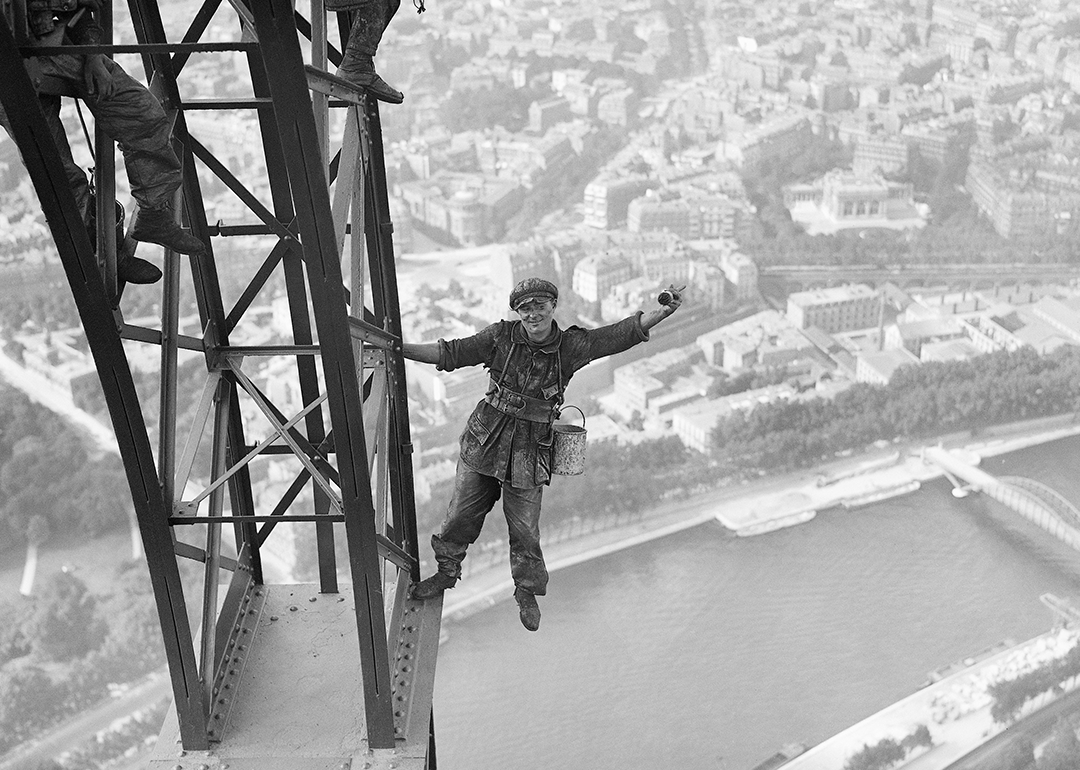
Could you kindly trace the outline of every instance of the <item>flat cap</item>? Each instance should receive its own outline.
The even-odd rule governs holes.
[[[542,298],[554,300],[558,300],[558,288],[552,283],[546,280],[538,278],[528,278],[519,282],[510,293],[509,300],[510,308],[516,310],[521,303],[529,299]]]

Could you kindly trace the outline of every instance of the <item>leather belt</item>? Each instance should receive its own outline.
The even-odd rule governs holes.
[[[500,386],[495,382],[491,380],[491,388],[485,397],[485,401],[499,411],[517,418],[540,423],[549,423],[553,421],[556,406],[554,402],[547,400],[529,397]]]

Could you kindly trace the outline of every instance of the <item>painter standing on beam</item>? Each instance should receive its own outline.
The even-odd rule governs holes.
[[[485,518],[501,495],[509,531],[510,563],[521,622],[530,632],[539,629],[540,611],[534,596],[546,594],[548,575],[540,545],[539,522],[543,487],[551,482],[553,427],[566,387],[573,374],[593,360],[616,354],[649,339],[650,329],[675,312],[682,303],[681,290],[673,287],[664,293],[667,304],[647,313],[640,311],[614,324],[596,329],[560,328],[553,318],[558,299],[558,288],[547,280],[532,278],[519,282],[510,293],[509,304],[520,320],[498,322],[469,337],[421,344],[403,343],[403,356],[412,360],[437,365],[438,370],[449,371],[465,366],[482,365],[490,370],[490,385],[487,394],[474,409],[461,436],[454,491],[441,531],[431,538],[439,569],[435,574],[412,587],[413,598],[431,599],[457,583],[467,548],[478,538]]]

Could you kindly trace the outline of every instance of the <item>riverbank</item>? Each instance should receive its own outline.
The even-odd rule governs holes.
[[[868,745],[873,746],[888,738],[898,739],[908,735],[919,725],[927,726],[934,744],[924,753],[911,755],[898,766],[908,770],[943,770],[1010,727],[994,721],[991,712],[993,700],[988,691],[993,683],[1015,677],[1060,658],[1080,641],[1080,632],[1072,628],[1059,628],[979,660],[934,682],[813,747],[784,765],[784,770],[823,770],[842,767],[850,757]],[[1027,704],[1020,714],[1022,718],[1048,705],[1075,689],[1078,681],[1070,679],[1058,693],[1049,692]]]
[[[940,437],[938,441],[886,447],[859,457],[845,458],[822,467],[792,472],[733,487],[729,487],[657,507],[633,523],[591,533],[574,539],[544,545],[549,572],[554,572],[704,524],[718,523],[735,535],[756,536],[784,527],[810,522],[817,512],[843,505],[845,501],[858,501],[903,490],[913,490],[912,482],[924,483],[944,475],[939,467],[923,462],[919,451],[926,445],[939,445],[973,459],[999,455],[1080,434],[1080,422],[1071,414],[1004,425],[981,431],[977,436],[967,432]],[[445,595],[443,619],[453,623],[512,597],[514,587],[505,560],[488,569],[469,574]]]

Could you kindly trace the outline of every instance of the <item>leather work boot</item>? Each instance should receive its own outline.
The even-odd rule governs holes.
[[[162,271],[153,264],[136,256],[128,256],[117,263],[117,278],[122,281],[133,284],[154,284],[162,278]]]
[[[417,600],[425,600],[434,598],[440,595],[446,590],[454,587],[457,578],[440,571],[430,577],[414,585],[410,592],[410,597]]]
[[[519,607],[519,615],[522,625],[529,631],[537,631],[540,624],[541,613],[534,595],[518,587],[515,591],[514,597]]]
[[[403,93],[392,87],[376,73],[371,56],[347,51],[341,65],[336,73],[337,77],[344,79],[359,89],[366,91],[380,101],[395,104],[401,104],[404,98]]]
[[[132,236],[135,240],[158,244],[182,254],[188,255],[201,254],[205,249],[203,242],[179,226],[168,209],[139,209]]]

